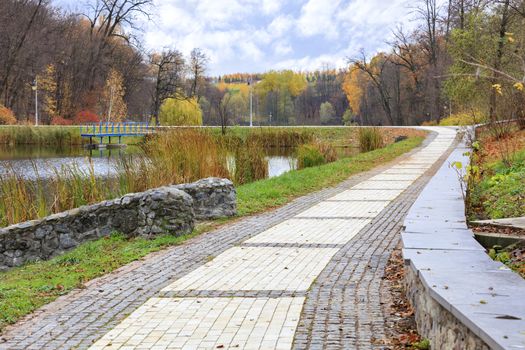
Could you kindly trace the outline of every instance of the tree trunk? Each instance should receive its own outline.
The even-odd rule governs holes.
[[[506,33],[509,20],[509,12],[510,0],[506,0],[503,4],[502,15],[500,24],[499,35],[499,39],[493,68],[491,80],[491,85],[497,84],[499,74],[496,72],[499,71],[501,67],[501,63],[502,59]],[[489,118],[491,122],[497,120],[496,115],[497,93],[496,89],[492,88],[491,90],[489,106]]]

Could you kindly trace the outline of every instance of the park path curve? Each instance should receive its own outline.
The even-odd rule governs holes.
[[[446,156],[456,137],[456,129],[436,127],[424,146],[387,165],[353,177],[337,186],[303,197],[277,210],[242,220],[192,240],[187,244],[154,254],[143,261],[131,264],[89,284],[86,289],[61,298],[7,330],[0,349],[205,349],[228,348],[255,349],[354,348],[358,349],[381,348],[377,340],[385,337],[385,321],[381,307],[382,277],[389,255],[397,243],[404,216],[422,188]]]

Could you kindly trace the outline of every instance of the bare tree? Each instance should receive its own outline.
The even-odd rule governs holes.
[[[4,51],[6,55],[3,64],[3,73],[0,82],[0,95],[3,99],[5,104],[9,105],[9,81],[13,70],[22,49],[27,39],[30,32],[33,28],[37,16],[44,4],[44,0],[28,1],[27,0],[20,4],[14,3],[10,1],[2,1],[2,5],[0,6],[0,10],[6,17],[5,21],[14,20],[14,18],[9,18],[9,12],[12,15],[20,15],[20,13],[15,13],[18,7],[31,6],[32,8],[31,13],[27,20],[27,22],[22,24],[19,32],[1,33],[10,39],[7,41],[6,46],[2,45],[2,51]],[[11,9],[6,8],[11,5]],[[17,21],[20,21],[20,17],[18,17]]]
[[[90,71],[89,77],[91,88],[95,83],[94,77],[100,64],[101,58],[106,52],[106,50],[111,43],[111,38],[117,37],[129,42],[130,36],[124,32],[125,27],[136,29],[135,22],[139,16],[149,18],[150,14],[150,10],[153,5],[153,0],[90,0],[88,3],[88,11],[82,14],[90,22],[90,36],[91,46],[89,63]]]
[[[188,96],[191,98],[196,97],[199,102],[201,95],[201,88],[203,85],[205,77],[207,62],[208,64],[208,58],[204,52],[200,48],[196,48],[191,51],[189,64],[190,76],[189,82],[190,84],[190,88]]]
[[[159,53],[150,54],[150,64],[153,70],[155,85],[152,98],[153,102],[153,111],[152,116],[155,120],[156,124],[159,125],[159,114],[162,103],[169,98],[184,98],[184,91],[183,93],[184,83],[185,61],[181,51],[169,49]]]
[[[352,64],[358,69],[366,73],[379,93],[382,107],[390,125],[394,125],[394,121],[392,113],[390,92],[383,79],[383,72],[386,67],[387,59],[383,57],[383,59],[379,59],[373,64],[367,61],[364,51],[361,51],[361,58],[352,58],[348,60],[350,64]]]

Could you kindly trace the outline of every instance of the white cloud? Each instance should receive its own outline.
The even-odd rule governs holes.
[[[288,15],[280,15],[272,20],[272,21],[268,26],[268,32],[274,37],[280,37],[287,32],[292,28],[294,24],[294,20],[292,16]]]
[[[335,17],[339,6],[341,2],[340,0],[332,0],[328,1],[324,0],[308,0],[308,2],[301,7],[301,15],[296,23],[299,31],[303,36],[324,35],[325,37],[333,39],[338,37],[338,32],[337,23],[335,23]]]
[[[156,0],[156,9],[152,21],[143,23],[145,46],[151,50],[160,50],[165,47],[177,48],[187,55],[195,46],[203,49],[209,57],[209,74],[216,75],[241,71],[260,72],[270,69],[319,69],[327,62],[336,67],[345,67],[347,57],[356,55],[362,47],[370,55],[389,48],[386,43],[397,23],[402,23],[405,28],[412,29],[417,23],[410,20],[413,16],[409,7],[412,2],[407,0],[215,0]],[[80,6],[78,0],[52,0],[54,4],[66,7]]]
[[[277,56],[285,56],[293,52],[293,48],[292,47],[288,42],[284,41],[278,41],[274,46],[274,51]]]
[[[306,56],[298,58],[294,58],[281,61],[275,64],[274,67],[276,69],[291,69],[299,71],[311,71],[321,69],[325,66],[333,68],[342,68],[346,66],[346,60],[343,52],[338,52],[332,55],[326,54],[314,57]]]
[[[263,0],[262,3],[262,9],[264,13],[268,15],[276,13],[281,9],[283,0]]]

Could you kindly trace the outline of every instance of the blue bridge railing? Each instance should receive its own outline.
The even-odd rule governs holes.
[[[114,136],[118,137],[127,136],[141,136],[155,132],[154,131],[154,127],[146,122],[122,122],[118,123],[108,122],[94,123],[84,124],[80,126],[80,132],[82,137],[110,137]]]

